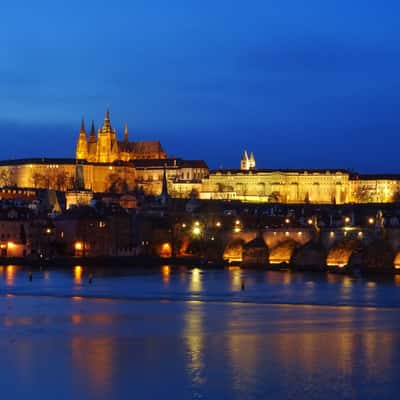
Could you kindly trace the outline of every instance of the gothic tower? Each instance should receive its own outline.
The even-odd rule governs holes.
[[[241,160],[240,169],[243,170],[248,170],[249,168],[249,159],[248,155],[247,150],[245,150],[243,156]]]
[[[119,158],[118,149],[118,145],[116,137],[116,130],[111,127],[109,110],[107,109],[104,121],[103,127],[98,129],[98,138],[96,152],[96,162],[105,163],[113,162]]]
[[[256,169],[256,163],[255,158],[253,152],[251,152],[249,160],[249,169]]]
[[[88,146],[86,134],[84,124],[84,120],[82,119],[81,127],[80,131],[76,148],[76,159],[85,160],[87,159],[88,155]]]
[[[95,162],[96,160],[96,153],[97,141],[94,123],[94,121],[92,121],[91,129],[88,142],[88,161],[91,162]]]

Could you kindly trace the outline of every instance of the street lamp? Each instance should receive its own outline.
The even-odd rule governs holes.
[[[201,228],[199,226],[195,226],[194,228],[193,226],[192,232],[194,236],[199,236],[201,233]]]

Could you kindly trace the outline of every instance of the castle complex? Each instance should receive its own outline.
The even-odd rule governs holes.
[[[130,141],[127,124],[125,127],[122,140],[118,140],[116,131],[111,124],[109,111],[107,110],[103,124],[96,132],[93,121],[88,136],[83,122],[78,136],[75,158],[66,159],[42,158],[0,161],[0,187],[39,188],[46,188],[64,191],[75,189],[97,192],[105,192],[110,191],[123,192],[141,188],[148,194],[157,195],[161,193],[164,170],[167,180],[169,194],[174,197],[189,197],[194,194],[201,199],[222,200],[236,200],[248,202],[269,202],[337,204],[352,203],[389,202],[400,199],[400,175],[362,175],[343,170],[324,169],[318,170],[281,170],[257,169],[254,153],[245,151],[240,162],[240,169],[225,169],[210,171],[204,161],[168,157],[159,141]]]

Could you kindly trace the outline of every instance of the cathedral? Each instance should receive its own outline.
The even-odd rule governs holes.
[[[88,139],[85,129],[84,120],[82,123],[76,147],[76,160],[84,160],[93,163],[112,163],[116,161],[131,161],[139,159],[164,159],[168,158],[159,141],[129,141],[128,130],[128,126],[126,123],[125,127],[123,140],[118,140],[116,130],[111,126],[109,109],[107,109],[102,128],[98,128],[97,137],[93,121]]]

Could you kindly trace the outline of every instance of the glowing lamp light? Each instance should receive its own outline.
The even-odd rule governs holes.
[[[310,220],[309,218],[307,222],[310,226],[313,222],[313,221],[310,217]]]
[[[241,231],[240,227],[236,226],[234,229],[235,234],[236,233],[239,233]]]
[[[51,228],[47,228],[46,230],[46,234],[51,234]]]
[[[216,227],[219,227],[217,228],[221,227],[221,222],[217,221],[219,222],[216,222]]]
[[[290,223],[290,219],[288,218],[286,218],[285,221],[286,224],[289,224]]]
[[[13,242],[9,241],[8,243],[7,241],[7,247],[10,249],[12,249],[16,247],[16,246]]]
[[[79,241],[77,242],[75,242],[74,247],[76,251],[80,251],[83,250],[83,243]]]
[[[349,223],[350,221],[350,217],[345,217],[345,223]]]
[[[199,221],[195,221],[194,225],[197,227],[201,224],[200,223]]]
[[[200,227],[196,226],[195,226],[192,231],[195,236],[197,236],[201,234],[201,230]]]
[[[374,222],[374,217],[373,219],[372,217],[368,219],[368,223],[370,224],[374,224],[375,220]]]
[[[240,225],[240,220],[236,220],[235,223],[236,225]]]
[[[186,228],[187,224],[186,226],[186,223],[182,223],[182,228]]]
[[[361,237],[363,236],[363,232],[361,230],[359,233],[358,231],[358,236]]]

